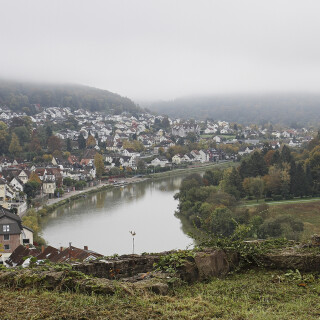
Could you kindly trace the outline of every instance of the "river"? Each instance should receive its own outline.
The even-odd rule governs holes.
[[[174,215],[178,202],[173,197],[178,190],[182,180],[187,174],[182,175],[146,181],[89,195],[85,198],[72,201],[68,204],[55,210],[47,219],[43,227],[43,236],[49,244],[55,247],[66,246],[71,242],[73,246],[80,247],[87,246],[92,250],[107,255],[133,253],[133,239],[129,231],[133,231],[137,234],[134,238],[135,253],[152,252],[158,252],[176,249],[185,249],[193,245],[193,240],[183,232],[181,221]]]

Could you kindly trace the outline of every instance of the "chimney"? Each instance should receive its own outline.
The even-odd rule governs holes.
[[[88,251],[88,246],[84,246],[84,250]]]
[[[64,251],[63,250],[63,247],[60,247],[60,252]]]
[[[43,244],[41,247],[41,252],[43,253],[45,249],[45,246]]]

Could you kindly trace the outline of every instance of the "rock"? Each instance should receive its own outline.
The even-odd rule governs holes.
[[[92,293],[96,294],[109,295],[113,295],[115,292],[115,287],[112,281],[107,279],[89,279],[91,280],[76,281],[76,285],[77,283],[81,292],[92,294]]]
[[[177,270],[177,271],[179,275],[182,280],[188,282],[188,283],[192,283],[199,280],[199,272],[197,267],[195,263],[194,262],[186,261],[185,261],[182,266],[178,267]]]
[[[200,252],[196,254],[194,258],[196,266],[198,270],[199,276],[199,281],[207,280],[213,277],[221,277],[226,276],[230,269],[228,260],[226,255],[224,251],[220,250],[216,250],[212,252]]]
[[[320,236],[318,234],[314,234],[311,238],[312,244],[312,246],[320,246]]]
[[[65,273],[62,271],[58,271],[60,272],[45,272],[41,274],[42,282],[44,286],[48,289],[53,289],[60,285],[62,279]]]
[[[169,289],[169,285],[163,282],[157,282],[150,280],[144,280],[133,284],[132,284],[134,289],[147,290],[151,291],[157,294],[164,295],[165,295],[168,293]]]
[[[167,284],[163,283],[156,283],[151,286],[151,291],[157,294],[164,295],[166,295],[168,292],[169,288]]]

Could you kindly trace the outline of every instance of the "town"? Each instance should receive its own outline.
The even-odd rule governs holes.
[[[2,139],[0,165],[0,206],[22,218],[30,207],[41,209],[44,205],[52,203],[76,192],[104,184],[118,184],[126,178],[143,177],[150,174],[226,161],[237,161],[256,150],[265,148],[278,149],[285,144],[293,148],[298,148],[310,142],[314,134],[313,129],[275,128],[269,123],[263,126],[253,125],[246,126],[236,123],[208,120],[204,121],[175,119],[148,113],[131,114],[124,112],[118,115],[56,107],[44,108],[37,104],[38,113],[28,117],[25,113],[16,113],[2,106],[0,112],[0,139]],[[18,245],[19,241],[14,245],[4,244],[5,257],[10,255]]]

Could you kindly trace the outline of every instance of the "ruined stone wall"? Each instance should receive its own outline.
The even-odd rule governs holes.
[[[116,258],[99,260],[76,264],[73,265],[73,269],[81,272],[85,274],[101,278],[114,279],[132,278],[140,274],[143,279],[143,274],[154,271],[154,264],[158,262],[161,256],[171,253],[169,252],[164,252],[164,253],[145,255],[128,255],[120,256]],[[177,270],[180,278],[188,282],[200,281],[215,277],[225,276],[237,262],[237,254],[227,254],[222,250],[211,250],[196,252],[194,256],[190,256]]]
[[[90,275],[101,278],[114,279],[119,279],[132,277],[138,274],[143,273],[151,272],[154,268],[154,263],[158,262],[162,253],[157,255],[125,255],[110,259],[106,259],[95,261],[90,261],[86,263],[77,264],[73,265],[73,269],[84,273]]]

